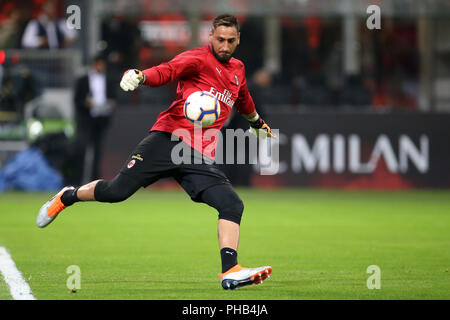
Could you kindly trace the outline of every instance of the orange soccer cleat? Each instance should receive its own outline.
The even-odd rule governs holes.
[[[45,227],[53,221],[61,211],[67,207],[61,202],[61,197],[65,191],[70,190],[76,188],[69,186],[71,187],[65,187],[43,205],[39,211],[36,222],[38,227],[42,228]]]
[[[272,266],[267,266],[255,268],[243,268],[238,264],[227,271],[219,275],[223,288],[227,290],[231,289],[231,290],[239,288],[247,285],[258,284],[262,283],[266,278],[270,278],[270,274],[272,273]]]

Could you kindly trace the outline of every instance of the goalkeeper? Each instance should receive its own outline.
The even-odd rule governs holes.
[[[273,137],[272,131],[257,113],[252,99],[247,88],[244,64],[232,56],[240,41],[239,24],[233,15],[221,15],[214,18],[209,37],[210,43],[205,46],[183,52],[170,61],[142,71],[131,69],[125,72],[120,83],[121,88],[125,91],[133,91],[141,85],[153,87],[164,85],[178,79],[176,98],[169,108],[161,113],[147,135],[135,148],[116,177],[111,181],[97,180],[77,188],[65,187],[41,207],[37,219],[37,225],[42,228],[52,222],[61,211],[79,201],[118,202],[125,200],[142,187],[146,187],[162,178],[173,177],[189,195],[193,201],[205,203],[218,210],[218,238],[222,265],[221,284],[224,289],[235,289],[246,285],[262,283],[272,272],[272,267],[245,268],[238,264],[237,256],[241,219],[244,208],[242,201],[236,193],[227,177],[214,165],[214,160],[206,155],[205,150],[214,149],[217,139],[203,138],[203,128],[200,143],[195,143],[194,126],[184,117],[183,106],[186,99],[191,93],[201,90],[207,91],[215,95],[222,105],[220,116],[214,124],[208,127],[216,130],[218,134],[233,107],[248,120],[252,131],[258,135]],[[175,165],[171,158],[172,148],[181,142],[191,151],[191,162],[187,164]],[[179,135],[180,141],[173,141],[177,129],[183,129],[190,133],[191,139]]]

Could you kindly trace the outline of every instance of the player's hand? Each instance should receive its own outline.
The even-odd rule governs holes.
[[[259,137],[268,138],[266,137],[272,138],[276,138],[276,135],[272,133],[270,128],[265,122],[262,118],[259,117],[258,120],[254,121],[255,122],[250,122],[250,132],[254,134],[259,138]]]
[[[134,90],[141,84],[145,81],[145,76],[140,70],[134,69],[128,69],[123,75],[120,83],[120,87],[125,91],[132,91]]]

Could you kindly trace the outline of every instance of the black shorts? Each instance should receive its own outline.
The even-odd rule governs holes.
[[[142,187],[146,187],[163,178],[174,178],[190,196],[195,201],[201,201],[198,197],[202,191],[212,186],[220,184],[231,184],[229,180],[222,171],[216,167],[211,159],[202,157],[201,153],[195,150],[177,138],[174,142],[170,133],[158,131],[151,131],[137,146],[127,160],[120,172],[137,180]],[[171,157],[172,149],[180,143],[183,144],[186,149],[190,149],[190,161],[185,161],[189,163],[174,164]],[[201,158],[203,163],[198,163]]]

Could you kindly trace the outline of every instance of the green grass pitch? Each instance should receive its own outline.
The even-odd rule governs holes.
[[[272,277],[261,285],[247,287],[234,291],[224,291],[219,283],[220,261],[217,239],[217,213],[206,205],[192,202],[182,190],[166,191],[154,189],[139,192],[126,201],[119,204],[79,203],[67,209],[46,229],[37,229],[35,222],[37,211],[51,195],[43,194],[8,193],[0,195],[0,246],[6,247],[37,299],[238,299],[290,300],[313,299],[450,299],[450,191],[354,192],[293,189],[272,191],[237,189],[245,205],[239,252],[239,262],[245,266],[271,265],[273,269]],[[81,269],[81,289],[72,294],[66,287],[68,276],[66,268],[75,264]],[[369,275],[366,271],[369,265],[377,265],[381,270],[381,289],[368,290],[366,283]],[[10,299],[7,286],[0,277],[0,299]]]

